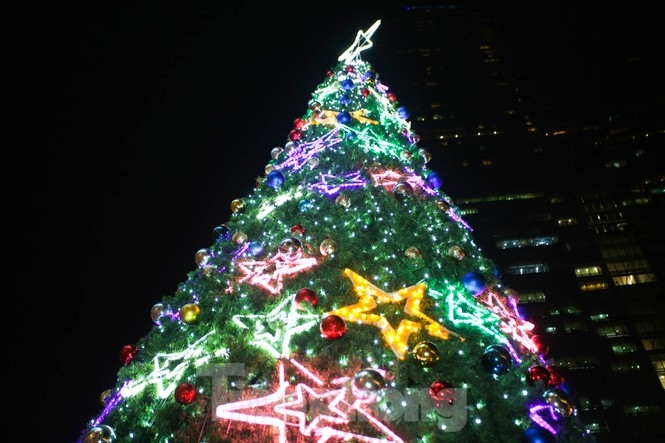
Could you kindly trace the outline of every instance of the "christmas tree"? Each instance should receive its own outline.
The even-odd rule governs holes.
[[[195,252],[195,268],[172,296],[164,297],[148,312],[154,325],[147,335],[121,349],[117,385],[101,393],[101,411],[83,430],[78,442],[357,442],[514,441],[534,442],[587,440],[577,420],[573,393],[555,363],[547,359],[548,341],[533,332],[535,324],[519,315],[519,292],[502,282],[500,268],[475,245],[471,228],[458,213],[452,199],[443,192],[441,175],[428,167],[431,156],[412,129],[408,111],[360,54],[372,46],[371,38],[380,24],[379,20],[366,31],[361,31],[315,90],[303,116],[296,119],[282,146],[271,148],[265,172],[250,195],[232,200],[230,220],[213,228],[212,244]]]

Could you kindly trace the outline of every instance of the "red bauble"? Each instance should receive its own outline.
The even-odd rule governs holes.
[[[532,386],[536,384],[540,384],[544,386],[549,386],[551,382],[551,375],[549,371],[546,367],[538,365],[533,365],[527,369],[527,379],[528,383]]]
[[[294,234],[304,235],[305,231],[305,229],[302,225],[298,224],[297,224],[291,227],[291,233]]]
[[[312,306],[316,306],[318,302],[318,297],[315,291],[311,289],[307,288],[301,288],[296,294],[294,301],[297,307],[301,307],[303,302],[309,302]]]
[[[547,366],[546,368],[550,375],[549,385],[552,387],[559,387],[563,382],[564,384],[565,379],[558,370],[557,370],[551,366]]]
[[[184,382],[176,387],[174,394],[175,399],[179,404],[184,405],[191,404],[195,399],[197,394],[195,386],[187,382]]]
[[[138,349],[136,345],[126,345],[120,350],[119,355],[120,361],[125,365],[129,364],[134,357],[138,351]]]
[[[354,66],[352,65],[347,65],[345,68],[346,72],[354,72],[355,70]]]
[[[549,353],[549,344],[544,336],[540,335],[533,335],[531,338],[533,344],[535,345],[537,354],[544,356]]]
[[[300,131],[296,129],[294,129],[289,132],[289,140],[293,141],[297,141],[301,140],[302,135]]]
[[[365,88],[362,88],[361,91],[361,95],[366,98],[370,93],[369,89]]]
[[[395,94],[391,92],[390,91],[387,95],[388,100],[391,102],[395,102],[397,99]]]
[[[293,123],[294,129],[299,130],[299,131],[303,129],[305,125],[306,121],[300,118],[296,118]]]
[[[448,405],[453,405],[456,398],[455,396],[456,394],[452,384],[446,381],[437,380],[430,385],[429,392],[431,399],[438,403],[444,402],[450,404]]]
[[[329,315],[323,319],[320,325],[320,330],[323,337],[329,340],[334,340],[342,337],[347,331],[347,327],[345,321],[340,317],[336,315]]]

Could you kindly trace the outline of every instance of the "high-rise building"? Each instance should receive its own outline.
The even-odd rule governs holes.
[[[648,12],[625,9],[581,10],[535,1],[500,10],[497,5],[479,7],[477,3],[435,2],[403,5],[385,15],[380,38],[376,38],[377,68],[389,76],[401,103],[410,108],[412,125],[432,155],[431,168],[443,173],[444,188],[473,229],[480,246],[501,265],[505,281],[519,291],[520,309],[548,339],[551,355],[574,388],[578,414],[597,441],[629,441],[665,435],[665,290],[663,224],[665,197],[665,171],[656,153],[665,143],[665,124],[663,120],[662,55],[658,48],[659,39]]]

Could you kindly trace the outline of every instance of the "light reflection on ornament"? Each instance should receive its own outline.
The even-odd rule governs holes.
[[[245,202],[244,200],[240,198],[241,199],[235,199],[232,201],[230,206],[232,213],[236,214],[237,213],[241,212],[245,207]]]
[[[197,304],[193,303],[187,303],[181,307],[179,312],[181,321],[186,324],[191,325],[195,323],[198,319],[201,313],[201,309]]]
[[[195,262],[199,268],[201,268],[205,266],[209,261],[211,257],[210,251],[208,249],[204,248],[199,250],[198,250],[196,254],[195,255]]]
[[[338,206],[345,208],[345,209],[350,207],[351,203],[350,197],[346,194],[340,194],[336,199],[335,201]]]
[[[282,257],[286,259],[294,259],[299,257],[302,251],[302,243],[299,238],[293,237],[289,237],[284,239],[280,242],[278,246],[278,250]]]
[[[247,234],[241,231],[238,231],[233,235],[232,240],[236,245],[241,245],[245,243],[248,239],[248,238]]]
[[[150,317],[153,323],[157,325],[161,325],[160,321],[164,313],[165,308],[163,304],[159,303],[156,303],[151,309],[150,313]]]
[[[422,257],[422,253],[421,252],[417,247],[411,246],[405,250],[405,255],[410,258],[415,258]]]
[[[321,242],[320,247],[319,249],[321,254],[325,256],[329,256],[333,254],[337,251],[337,244],[334,240],[330,239],[326,239]]]
[[[396,184],[393,189],[393,194],[397,200],[402,201],[406,200],[409,197],[413,195],[414,191],[413,187],[407,182],[401,181]]]

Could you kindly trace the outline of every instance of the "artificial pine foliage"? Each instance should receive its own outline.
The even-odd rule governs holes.
[[[362,32],[315,89],[305,111],[288,130],[282,146],[271,148],[265,171],[251,194],[231,201],[231,219],[213,228],[213,243],[195,254],[196,267],[172,296],[166,297],[149,310],[154,326],[147,335],[123,349],[116,387],[103,392],[101,412],[85,428],[78,442],[295,442],[578,441],[587,440],[576,419],[574,400],[554,362],[547,360],[547,342],[533,334],[534,324],[522,318],[517,309],[519,294],[502,282],[500,270],[474,243],[472,229],[459,214],[452,199],[442,191],[441,175],[427,167],[431,157],[411,127],[408,111],[362,56],[379,24],[378,20],[369,30]]]

